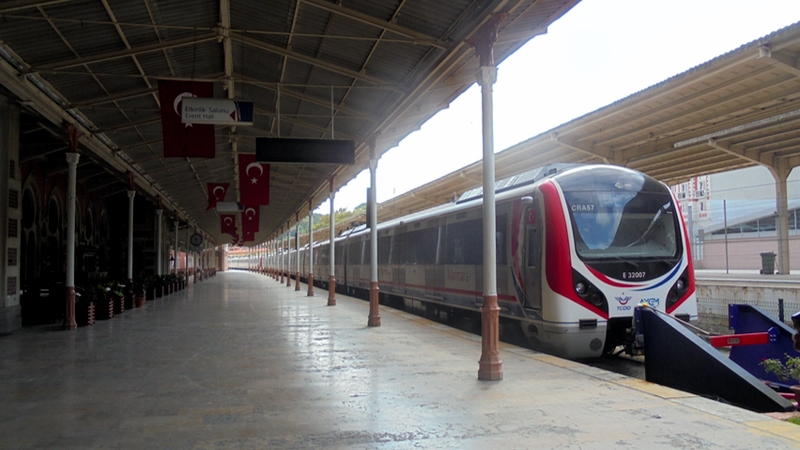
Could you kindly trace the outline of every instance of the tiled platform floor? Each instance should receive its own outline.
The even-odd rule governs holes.
[[[800,448],[800,427],[688,394],[512,346],[501,345],[505,379],[499,382],[477,381],[480,338],[397,310],[381,308],[382,327],[366,328],[368,303],[338,294],[338,306],[326,307],[327,292],[319,289],[315,297],[307,298],[305,286],[298,292],[262,275],[230,271],[110,320],[70,332],[37,327],[0,338],[0,448],[107,449],[333,448],[608,449],[773,449]]]

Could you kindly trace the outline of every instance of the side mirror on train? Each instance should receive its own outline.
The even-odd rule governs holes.
[[[533,203],[533,197],[529,196],[525,196],[520,199],[522,204],[524,205],[528,205]]]

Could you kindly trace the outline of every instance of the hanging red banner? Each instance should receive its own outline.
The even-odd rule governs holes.
[[[213,97],[213,84],[209,82],[179,81],[172,80],[159,80],[158,84],[161,113],[163,148],[163,157],[192,157],[215,158],[215,134],[213,125],[201,125],[183,124],[181,120],[181,105],[183,97]]]
[[[252,206],[269,205],[269,189],[270,165],[257,162],[255,154],[238,154],[239,176],[239,185],[242,204]]]

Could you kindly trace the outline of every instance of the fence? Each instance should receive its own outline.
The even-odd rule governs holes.
[[[697,299],[698,305],[699,327],[710,332],[724,334],[730,333],[728,326],[728,304],[746,304],[758,307],[774,318],[779,319],[781,315],[781,302],[783,310],[783,322],[792,327],[791,320],[791,315],[800,310],[800,300],[795,296],[783,299],[773,298],[723,298],[697,295]]]

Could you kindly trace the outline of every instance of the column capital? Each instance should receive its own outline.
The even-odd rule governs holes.
[[[163,209],[156,209],[156,213],[160,218],[163,214]]]
[[[68,152],[66,153],[66,157],[67,163],[71,166],[77,166],[78,163],[80,158],[80,154],[78,153],[72,152]]]
[[[129,199],[133,199],[135,197],[136,191],[134,190],[127,190],[127,195]]]
[[[477,81],[483,88],[487,88],[492,86],[497,80],[497,68],[494,66],[481,66],[476,74]]]

